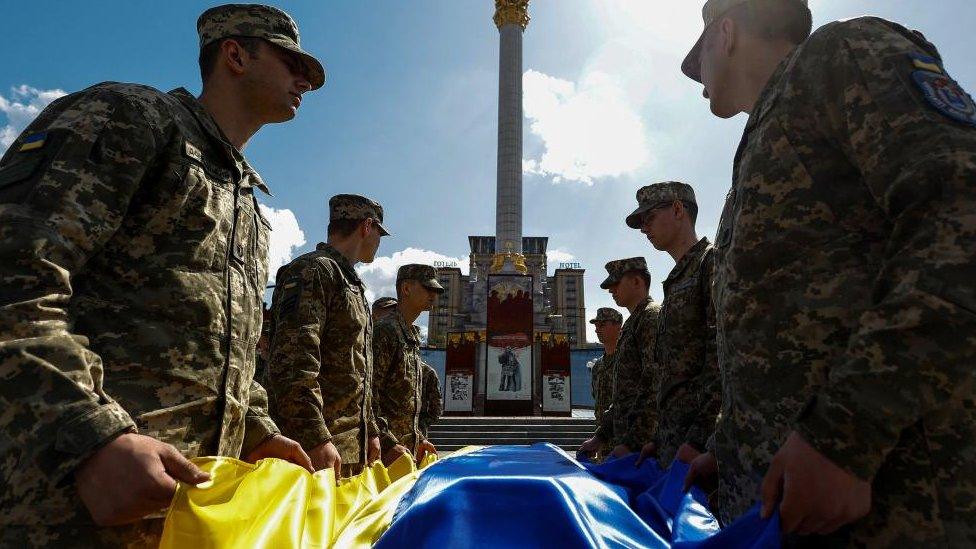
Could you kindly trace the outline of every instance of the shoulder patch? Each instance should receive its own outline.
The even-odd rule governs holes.
[[[25,138],[18,150],[18,152],[24,152],[39,149],[44,146],[47,136],[47,132],[38,132],[40,133],[35,133]]]
[[[912,78],[916,85],[922,92],[926,100],[935,110],[956,121],[976,127],[976,104],[968,93],[964,91],[957,82],[944,73],[941,66],[937,64],[935,59],[912,55],[913,62],[917,70],[912,73]]]

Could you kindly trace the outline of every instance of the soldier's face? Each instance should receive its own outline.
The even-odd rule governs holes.
[[[619,333],[622,325],[615,322],[602,321],[595,324],[597,338],[600,342],[605,344],[607,340],[619,335]]]
[[[409,280],[403,287],[400,297],[401,301],[406,302],[413,310],[430,311],[437,297],[436,293],[422,285],[419,281],[413,280]]]
[[[257,56],[251,59],[245,81],[250,107],[259,114],[263,121],[270,123],[287,121],[294,118],[301,103],[303,94],[312,88],[306,76],[303,63],[298,55],[268,43],[262,42]]]
[[[360,247],[360,255],[359,260],[364,263],[371,263],[375,258],[382,236],[378,227],[371,219],[364,221],[365,226],[363,229],[365,232],[362,243]]]
[[[710,100],[710,107],[713,114],[721,118],[729,118],[741,112],[735,106],[731,96],[732,85],[730,56],[732,35],[735,31],[735,23],[726,18],[715,22],[706,31],[699,57],[700,64],[701,80],[704,87],[703,96]]]
[[[675,239],[680,228],[675,210],[681,206],[672,204],[667,206],[662,207],[646,212],[642,221],[641,231],[656,249],[661,250],[666,250]]]

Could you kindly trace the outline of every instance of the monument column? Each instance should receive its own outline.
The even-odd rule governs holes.
[[[526,272],[522,250],[522,122],[523,118],[522,97],[522,35],[529,21],[527,10],[529,0],[495,0],[496,11],[493,19],[500,32],[499,97],[498,127],[497,178],[495,258],[492,267],[493,272]]]

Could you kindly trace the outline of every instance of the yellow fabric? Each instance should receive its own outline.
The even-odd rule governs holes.
[[[279,548],[370,547],[388,528],[400,499],[414,484],[420,473],[412,459],[404,455],[387,469],[378,461],[355,477],[336,482],[333,469],[320,471],[312,475],[300,467],[281,460],[267,459],[251,464],[225,457],[196,458],[193,462],[212,475],[211,480],[196,487],[180,484],[167,515],[161,545],[162,549],[250,548],[269,547]],[[436,461],[436,455],[428,455],[420,465],[421,470]]]

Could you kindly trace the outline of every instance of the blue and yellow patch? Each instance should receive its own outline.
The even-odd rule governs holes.
[[[31,135],[25,138],[18,150],[18,152],[24,152],[39,149],[44,146],[47,136],[47,132],[39,132]]]
[[[964,91],[958,83],[948,76],[937,59],[920,55],[911,55],[914,66],[918,69],[912,73],[913,80],[929,104],[939,112],[956,121],[970,125],[976,126],[976,105],[970,95]]]

